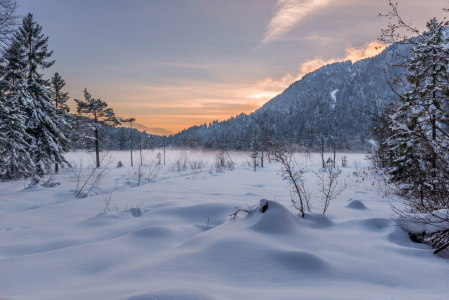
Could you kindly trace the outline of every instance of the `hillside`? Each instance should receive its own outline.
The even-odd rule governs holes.
[[[204,125],[192,127],[177,134],[171,139],[172,143],[179,146],[201,146],[210,147],[223,146],[233,149],[248,149],[267,138],[293,143],[312,148],[316,146],[320,136],[332,137],[337,140],[338,148],[342,150],[356,150],[366,144],[366,132],[373,126],[369,122],[357,120],[358,110],[368,110],[376,113],[382,110],[387,103],[397,100],[397,96],[387,84],[387,79],[404,71],[403,69],[394,69],[387,67],[399,61],[399,57],[392,55],[396,51],[405,57],[409,51],[409,46],[403,45],[394,45],[386,49],[377,56],[354,63],[350,61],[339,62],[328,65],[306,75],[300,80],[290,85],[284,92],[272,99],[259,109],[249,115],[242,114],[222,122],[216,122],[210,126]]]

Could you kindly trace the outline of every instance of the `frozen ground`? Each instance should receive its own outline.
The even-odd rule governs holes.
[[[407,234],[391,220],[392,214],[380,181],[366,170],[362,154],[347,154],[350,166],[343,169],[342,175],[348,187],[330,206],[326,215],[322,214],[322,204],[318,198],[313,200],[312,211],[303,220],[291,206],[289,190],[279,176],[280,165],[270,164],[254,173],[250,167],[242,165],[246,158],[243,154],[229,153],[237,165],[234,171],[214,172],[206,168],[201,174],[193,175],[189,172],[169,172],[169,164],[178,153],[171,151],[165,166],[154,181],[139,186],[129,169],[129,152],[113,152],[116,162],[99,186],[92,189],[87,198],[76,199],[73,193],[77,186],[70,174],[54,175],[55,186],[28,186],[30,181],[0,182],[0,299],[124,299],[135,300],[158,299],[449,299],[449,260],[434,255],[428,246],[411,242]],[[315,154],[309,160],[306,155],[297,155],[308,170],[306,177],[309,187],[317,190],[315,173],[319,165],[319,156]],[[253,209],[249,215],[241,214],[237,220],[229,220],[236,207],[246,208],[248,204]],[[103,213],[105,206],[102,194],[113,190],[109,212]],[[202,157],[212,163],[214,153],[189,153],[189,158]],[[269,199],[268,211],[261,213],[259,204],[260,199]],[[86,154],[83,181],[90,174]],[[157,151],[146,151],[146,159],[155,158]],[[125,168],[114,168],[118,160],[124,161]],[[67,156],[73,160],[79,160],[77,152]]]

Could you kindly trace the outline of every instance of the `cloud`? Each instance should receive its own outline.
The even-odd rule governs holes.
[[[263,80],[259,81],[254,89],[257,93],[249,95],[245,98],[251,98],[264,99],[268,100],[280,93],[287,87],[294,82],[301,79],[305,75],[318,69],[324,66],[335,62],[351,60],[353,63],[366,58],[374,56],[381,52],[382,45],[377,41],[373,41],[364,45],[364,46],[358,49],[353,47],[350,47],[345,50],[345,57],[340,59],[330,58],[332,59],[325,59],[318,56],[301,64],[299,68],[299,73],[295,76],[288,74],[278,80],[269,77]]]
[[[262,44],[275,40],[290,30],[302,20],[303,18],[329,3],[331,0],[279,0],[276,5],[277,9],[275,16],[271,20],[267,27],[264,38]]]
[[[108,82],[96,85],[95,89],[89,90],[93,95],[107,101],[117,114],[125,118],[136,117],[138,123],[151,127],[162,127],[175,132],[194,125],[208,123],[217,119],[221,121],[241,113],[249,113],[259,108],[268,101],[279,94],[292,83],[302,78],[302,76],[330,63],[350,59],[356,61],[376,54],[375,47],[380,45],[376,42],[371,42],[360,48],[348,47],[342,59],[331,59],[316,57],[307,61],[300,65],[298,71],[278,78],[270,77],[257,81],[257,79],[225,81],[221,83],[205,83],[204,81],[195,79],[179,81],[177,80],[166,83],[159,83],[155,82],[151,84],[139,83],[126,83],[118,82],[112,85]],[[77,95],[73,98],[83,97],[81,95]],[[73,110],[75,102],[71,101]],[[77,88],[78,93],[83,89]]]
[[[360,60],[370,57],[372,57],[378,54],[383,50],[381,49],[383,45],[381,44],[377,41],[373,41],[373,42],[368,43],[363,47],[359,49],[357,49],[352,47],[345,49],[346,53],[345,60],[351,60],[353,63]]]
[[[323,66],[336,62],[341,61],[346,61],[350,60],[354,63],[363,59],[367,58],[372,57],[378,54],[382,51],[382,45],[377,41],[373,41],[366,44],[361,48],[359,49],[352,47],[347,48],[345,51],[345,57],[342,59],[330,59],[326,60],[318,56],[313,59],[307,61],[300,66],[300,72],[295,80],[300,80],[303,76],[320,68]]]

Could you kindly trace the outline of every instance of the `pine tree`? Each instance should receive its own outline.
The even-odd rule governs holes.
[[[66,103],[69,98],[68,93],[62,91],[66,83],[59,74],[57,71],[50,80],[52,93],[51,98],[56,109],[57,115],[58,115],[59,123],[64,132],[66,136],[69,136],[70,124],[73,119],[72,115],[69,114],[70,109]],[[59,169],[59,164],[55,162],[55,173],[57,173]]]
[[[51,82],[52,96],[51,98],[56,109],[60,115],[66,114],[69,113],[70,109],[68,105],[66,104],[67,100],[71,97],[68,96],[68,92],[63,93],[62,89],[65,87],[66,83],[64,79],[60,76],[58,72],[56,72],[49,82]]]
[[[448,149],[448,137],[449,113],[448,109],[449,99],[449,85],[448,78],[449,58],[440,53],[441,46],[449,44],[449,39],[444,36],[444,26],[433,18],[427,25],[428,31],[418,38],[418,43],[412,50],[412,57],[407,60],[408,71],[407,78],[409,85],[409,90],[401,97],[399,109],[392,117],[391,122],[394,134],[387,142],[390,148],[396,153],[397,157],[390,171],[393,182],[402,183],[413,181],[413,189],[417,187],[422,198],[427,193],[423,190],[438,188],[435,185],[435,180],[438,175],[438,161],[444,160]]]
[[[34,163],[29,152],[30,147],[28,142],[31,138],[26,131],[26,116],[22,108],[31,104],[27,94],[25,81],[20,80],[13,86],[6,96],[2,94],[0,101],[0,175],[5,178],[14,179],[31,176],[34,170]]]
[[[393,135],[387,140],[386,144],[395,156],[392,165],[388,172],[392,181],[398,189],[398,193],[403,201],[404,208],[393,208],[402,218],[412,222],[432,226],[428,233],[423,234],[425,241],[431,243],[436,253],[449,246],[449,230],[446,226],[449,221],[449,163],[449,84],[448,80],[449,58],[445,52],[449,43],[449,39],[445,34],[447,24],[438,22],[433,18],[427,25],[427,31],[417,37],[417,43],[413,49],[411,58],[407,59],[407,80],[409,84],[408,91],[402,95],[397,112],[391,117],[390,122]]]
[[[48,52],[48,37],[44,37],[44,34],[41,34],[42,30],[42,26],[38,25],[33,19],[33,16],[30,12],[23,20],[15,37],[15,40],[21,44],[25,49],[27,65],[27,77],[30,79],[34,77],[40,78],[43,76],[37,72],[39,68],[44,69],[51,67],[55,62],[54,60],[49,62],[43,61],[46,59],[51,57],[53,51]]]
[[[57,112],[51,101],[51,92],[47,89],[50,81],[41,79],[42,75],[38,73],[38,69],[45,69],[51,67],[55,61],[48,62],[44,60],[52,56],[53,51],[48,52],[48,38],[41,34],[43,28],[33,21],[33,14],[28,14],[24,19],[15,37],[15,41],[21,45],[24,51],[24,60],[27,64],[21,73],[26,74],[27,78],[26,88],[31,101],[30,105],[26,107],[27,119],[27,132],[31,136],[30,145],[30,149],[32,157],[36,165],[36,174],[42,176],[52,163],[69,164],[62,155],[68,150],[69,142],[65,134],[58,126],[69,126],[63,121],[59,120]]]
[[[28,133],[32,136],[31,146],[31,150],[37,169],[37,174],[41,177],[44,173],[45,169],[48,169],[52,163],[56,163],[64,165],[68,164],[63,154],[69,150],[69,141],[61,128],[69,126],[63,119],[59,119],[56,109],[51,102],[50,93],[46,87],[38,84],[37,82],[29,81],[28,90],[32,102],[29,108],[27,108],[27,121]]]
[[[3,52],[3,57],[7,63],[3,71],[4,73],[3,80],[10,85],[15,85],[18,81],[24,77],[24,74],[27,64],[25,60],[25,53],[24,49],[21,44],[17,41],[13,41],[11,45]],[[10,87],[4,87],[8,90]]]
[[[85,101],[81,100],[75,99],[77,106],[77,112],[81,115],[86,115],[93,124],[95,137],[94,138],[95,142],[96,160],[96,165],[98,169],[100,167],[99,146],[99,133],[103,124],[105,125],[114,126],[122,124],[116,119],[112,108],[107,108],[107,103],[99,99],[94,99],[88,92],[85,88],[84,93]]]

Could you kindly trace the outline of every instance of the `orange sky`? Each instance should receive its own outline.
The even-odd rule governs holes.
[[[354,62],[378,53],[376,40],[390,20],[378,17],[378,13],[387,13],[389,9],[388,1],[355,0],[208,0],[156,1],[88,0],[66,1],[44,0],[21,0],[20,14],[26,15],[30,10],[49,38],[49,49],[54,51],[55,65],[43,73],[47,79],[57,72],[68,82],[65,89],[71,97],[68,104],[74,109],[74,98],[81,99],[85,87],[94,98],[100,98],[108,103],[121,118],[135,117],[138,122],[151,128],[160,127],[175,132],[194,125],[224,120],[243,112],[248,114],[261,106],[304,75],[324,65],[337,61],[350,60]],[[448,6],[446,0],[409,0],[399,3],[399,11],[405,20],[411,20],[421,29],[430,18],[435,17],[441,20],[446,15],[441,8]]]

